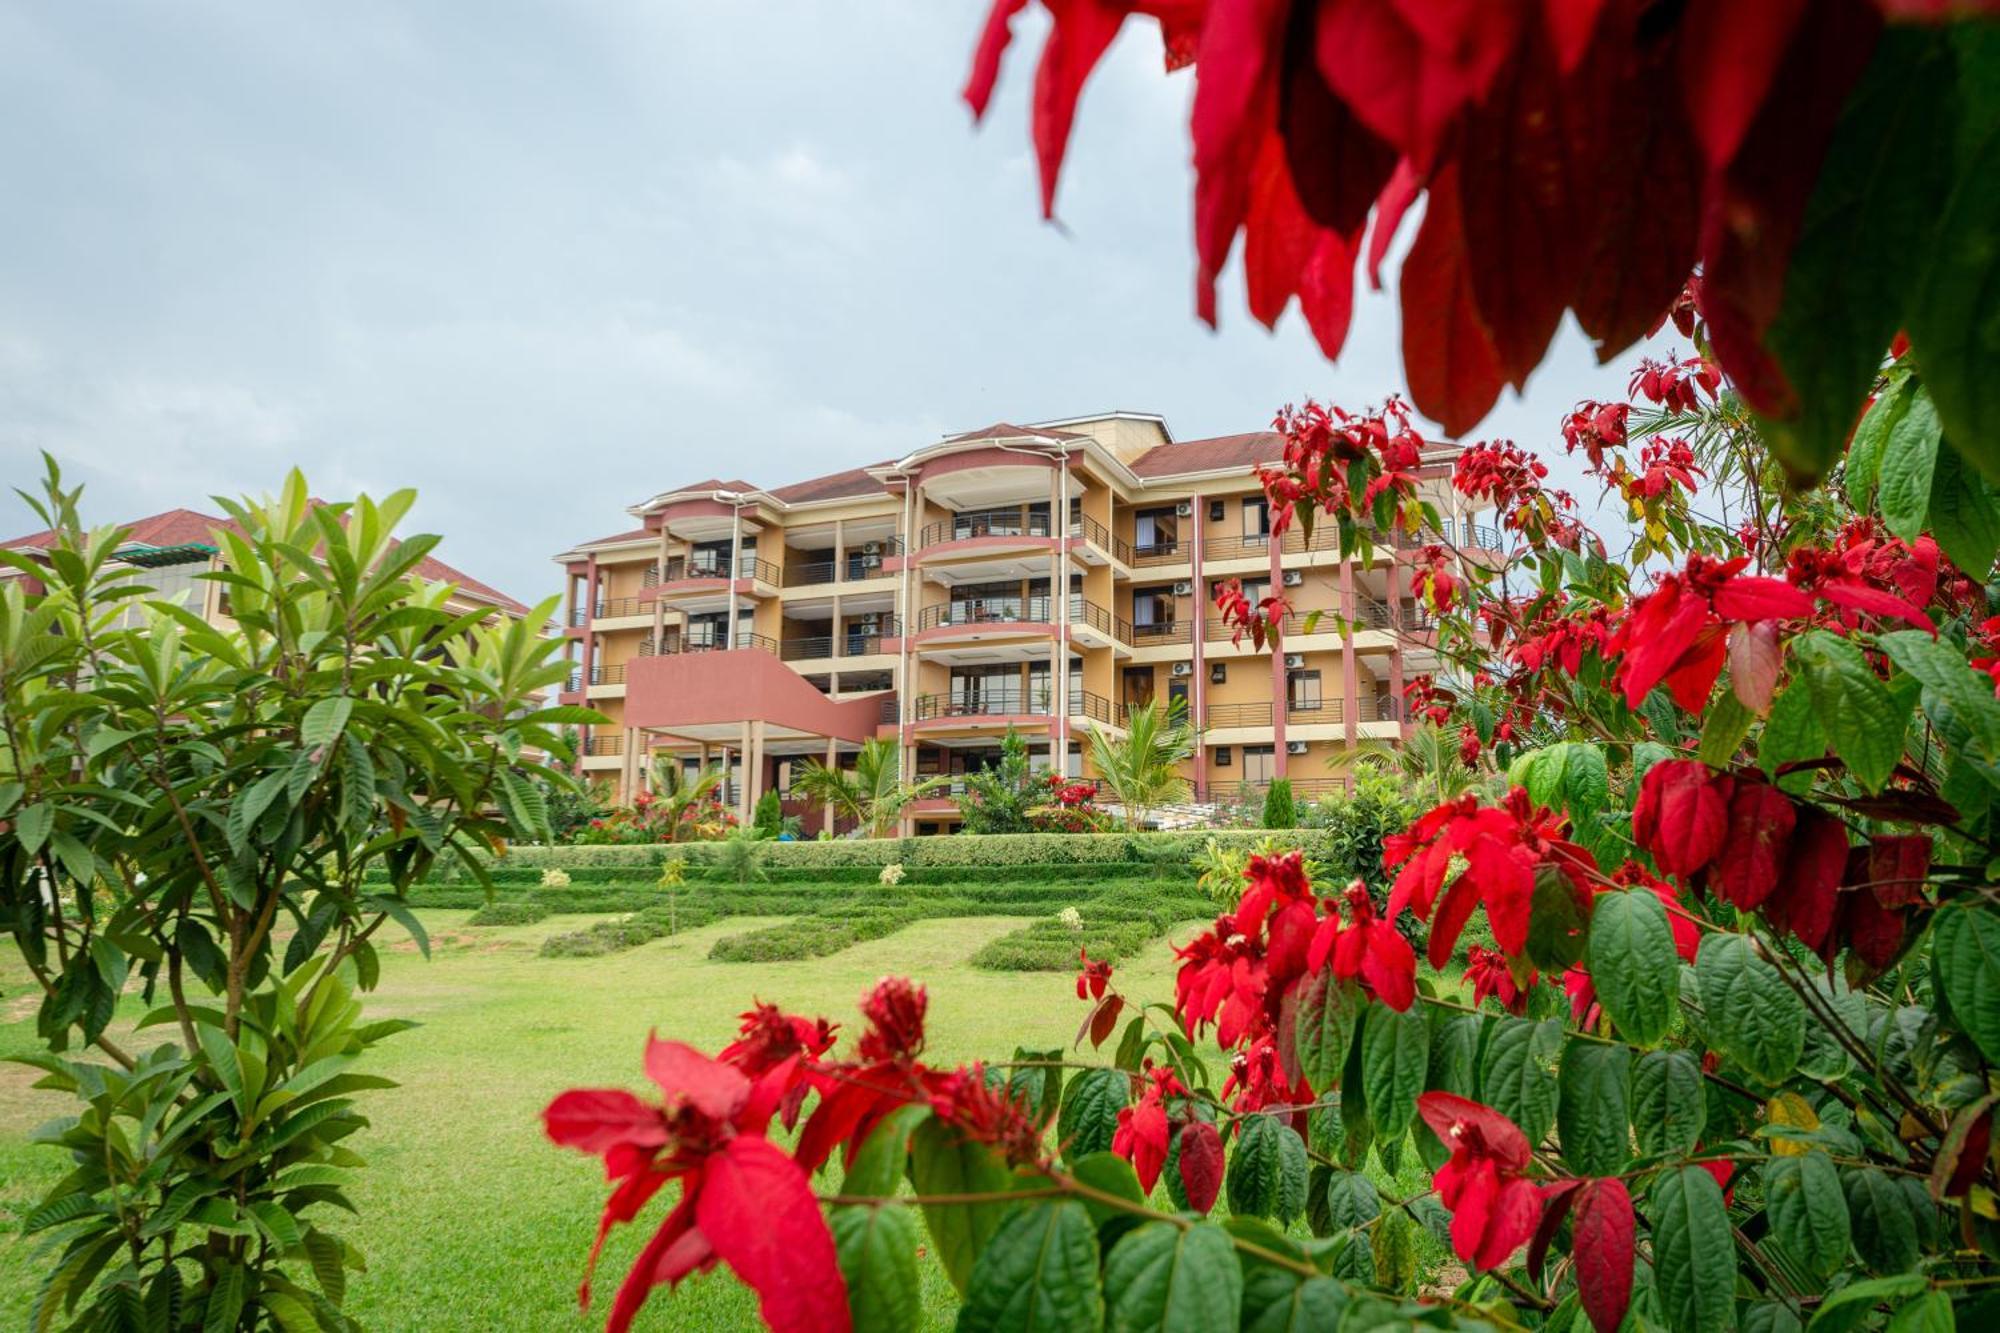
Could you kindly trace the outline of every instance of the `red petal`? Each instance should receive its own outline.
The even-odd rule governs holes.
[[[1694,643],[1662,681],[1677,705],[1685,711],[1699,713],[1705,708],[1719,676],[1727,653],[1727,640],[1721,625],[1709,625],[1698,634]]]
[[[1596,1333],[1615,1333],[1629,1305],[1634,1275],[1635,1215],[1626,1185],[1616,1177],[1588,1181],[1574,1204],[1573,1245],[1579,1300]]]
[[[1314,4],[1292,5],[1290,27],[1285,35],[1278,110],[1286,165],[1303,210],[1319,228],[1347,236],[1358,236],[1374,201],[1398,163],[1398,152],[1366,126],[1326,83],[1316,62],[1314,37],[1320,11]]]
[[[1381,264],[1408,208],[1415,202],[1420,190],[1420,183],[1406,156],[1397,162],[1394,172],[1375,202],[1375,213],[1368,243],[1367,260],[1370,284],[1374,290],[1381,291]]]
[[[1739,781],[1729,804],[1725,849],[1713,868],[1712,877],[1717,893],[1736,907],[1750,910],[1761,905],[1777,885],[1781,866],[1785,863],[1796,817],[1792,799],[1768,784],[1754,781]]]
[[[1434,969],[1443,971],[1449,962],[1456,943],[1479,900],[1478,890],[1470,876],[1462,874],[1447,892],[1429,931],[1426,956]]]
[[[1706,766],[1697,760],[1667,760],[1652,765],[1642,781],[1641,799],[1634,811],[1634,836],[1653,856],[1664,872],[1682,875],[1692,874],[1707,865],[1720,850],[1728,828],[1728,805]]]
[[[752,1085],[740,1070],[711,1058],[685,1043],[649,1038],[645,1059],[646,1075],[664,1091],[670,1104],[678,1099],[704,1115],[719,1121],[731,1121],[748,1100]]]
[[[1929,835],[1878,835],[1870,842],[1867,864],[1867,878],[1874,897],[1884,907],[1904,907],[1924,902],[1933,841]]]
[[[1524,1133],[1505,1115],[1476,1101],[1449,1092],[1431,1091],[1419,1095],[1416,1108],[1427,1125],[1449,1148],[1464,1144],[1470,1151],[1490,1158],[1512,1171],[1525,1170],[1531,1158],[1530,1145]]]
[[[1368,950],[1363,965],[1364,979],[1383,1003],[1397,1012],[1407,1011],[1415,996],[1415,957],[1410,945],[1394,927],[1385,922],[1376,922],[1365,928],[1368,939]]]
[[[984,116],[999,73],[1002,58],[1011,40],[1011,20],[1026,6],[1027,0],[996,0],[990,10],[977,47],[967,82],[961,94],[977,119]]]
[[[655,1286],[673,1282],[710,1260],[706,1240],[694,1227],[694,1204],[699,1183],[698,1178],[641,1251],[617,1292],[605,1333],[625,1333]]]
[[[1575,70],[1590,42],[1605,0],[1544,0],[1544,22],[1562,70],[1565,74]]]
[[[1766,712],[1774,694],[1781,663],[1775,623],[1766,621],[1740,623],[1731,629],[1728,640],[1728,657],[1732,691],[1745,707],[1760,715]]]
[[[668,1138],[660,1107],[648,1105],[633,1094],[621,1089],[576,1089],[559,1094],[544,1111],[545,1131],[552,1142],[602,1156],[614,1146],[658,1147]]]
[[[1727,580],[1714,594],[1712,604],[1717,615],[1729,621],[1761,621],[1802,617],[1812,614],[1812,599],[1791,584],[1780,579],[1762,576],[1740,575]]]
[[[1534,864],[1525,849],[1509,846],[1488,837],[1476,843],[1468,850],[1468,875],[1476,879],[1496,943],[1510,957],[1518,956],[1526,949],[1535,876]]]
[[[1459,224],[1458,183],[1456,167],[1447,166],[1432,180],[1425,216],[1400,274],[1403,361],[1413,404],[1453,436],[1471,431],[1493,406],[1506,379],[1490,332],[1473,297],[1463,236]]]
[[[1817,591],[1825,600],[1856,611],[1901,619],[1920,629],[1935,634],[1935,625],[1923,611],[1909,602],[1888,592],[1857,581],[1837,580],[1822,585]]]
[[[1518,1178],[1503,1181],[1488,1220],[1485,1235],[1474,1258],[1475,1266],[1481,1269],[1500,1268],[1513,1253],[1531,1240],[1540,1216],[1540,1194],[1533,1182]]]
[[[1821,948],[1832,925],[1837,904],[1836,897],[1849,852],[1848,834],[1841,820],[1809,806],[1800,813],[1790,845],[1790,857],[1778,893],[1767,903],[1766,913],[1786,927],[1811,949]]]
[[[1040,171],[1044,216],[1052,216],[1057,183],[1081,88],[1126,18],[1127,7],[1104,0],[1069,0],[1048,5],[1054,22],[1042,53],[1033,91],[1032,129]]]
[[[1699,597],[1682,593],[1678,584],[1669,583],[1634,610],[1630,624],[1633,642],[1619,666],[1617,677],[1629,707],[1636,709],[1698,639],[1710,616],[1706,605]]]
[[[708,1161],[696,1206],[699,1228],[715,1251],[759,1297],[760,1314],[774,1332],[846,1333],[851,1327],[844,1280],[836,1260],[833,1240],[805,1174],[791,1158],[763,1137],[749,1135],[736,1137]]]
[[[1773,81],[1808,7],[1808,0],[1764,0],[1748,5],[1725,0],[1691,0],[1682,18],[1683,42],[1682,86],[1687,115],[1712,170],[1729,164],[1772,89]]]
[[[1179,1168],[1184,1191],[1192,1209],[1205,1214],[1210,1211],[1219,1193],[1224,1173],[1224,1150],[1219,1133],[1213,1124],[1195,1119],[1184,1126],[1179,1135]]]
[[[1266,174],[1263,220],[1267,228],[1306,222],[1291,190],[1281,145],[1270,138],[1275,121],[1274,83],[1286,12],[1283,0],[1249,0],[1245,3],[1210,8],[1202,33],[1191,122],[1195,170],[1195,240],[1198,259],[1197,299],[1201,317],[1215,323],[1214,284],[1251,206],[1253,175]],[[1279,311],[1296,286],[1296,264],[1289,279],[1280,283]],[[1265,304],[1269,302],[1269,273],[1263,279]],[[1277,202],[1269,196],[1272,190],[1283,190]]]
[[[1321,230],[1301,280],[1299,294],[1302,311],[1323,355],[1330,360],[1338,358],[1351,321],[1357,236],[1352,239],[1331,231]]]
[[[1122,996],[1113,994],[1100,1001],[1093,1012],[1090,1023],[1090,1035],[1093,1047],[1100,1047],[1115,1029],[1123,1004]]]

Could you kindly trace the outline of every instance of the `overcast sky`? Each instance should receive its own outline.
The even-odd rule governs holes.
[[[560,586],[549,556],[572,542],[631,527],[625,505],[714,473],[771,486],[899,454],[953,430],[1121,408],[1162,413],[1180,438],[1264,427],[1277,406],[1311,395],[1356,407],[1403,388],[1393,296],[1363,299],[1341,363],[1324,363],[1295,312],[1272,336],[1248,318],[1236,272],[1226,280],[1219,335],[1193,319],[1186,73],[1163,77],[1156,31],[1133,22],[1086,93],[1054,228],[1039,220],[1024,104],[1043,23],[1029,16],[987,126],[975,132],[957,96],[984,0],[391,4],[383,0],[53,4],[0,1],[0,481],[30,484],[38,448],[55,452],[104,522],[272,487],[296,463],[325,497],[418,486],[417,528],[444,533],[444,558],[529,601]],[[1508,396],[1475,434],[1559,450],[1558,418],[1577,398],[1620,394],[1633,355],[1603,369],[1569,325],[1523,401]]]

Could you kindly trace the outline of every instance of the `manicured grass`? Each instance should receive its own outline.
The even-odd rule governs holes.
[[[469,928],[469,911],[425,912],[437,946],[429,964],[403,946],[389,956],[369,1016],[413,1018],[426,1025],[378,1047],[369,1068],[402,1081],[399,1089],[366,1095],[373,1126],[354,1144],[370,1161],[353,1192],[361,1217],[336,1223],[366,1253],[370,1269],[351,1284],[350,1310],[372,1329],[539,1330],[601,1327],[603,1304],[592,1318],[577,1313],[574,1292],[606,1187],[594,1162],[546,1143],[536,1117],[553,1093],[578,1084],[643,1087],[639,1056],[648,1027],[713,1050],[734,1033],[737,1013],[756,997],[855,1026],[855,1000],[884,973],[906,973],[930,986],[930,1059],[942,1063],[1069,1044],[1082,1013],[1065,975],[979,971],[967,962],[983,946],[1029,923],[1023,916],[930,919],[810,962],[717,962],[707,956],[718,938],[777,923],[775,918],[735,917],[606,957],[540,958],[536,950],[550,930],[589,924],[576,916],[519,926]],[[67,1097],[32,1090],[33,1070],[0,1064],[0,1210],[17,1214],[61,1173],[60,1154],[24,1142],[33,1125],[71,1110]],[[654,1300],[638,1326],[653,1329],[737,1329],[755,1326],[754,1301],[725,1273],[716,1273]],[[30,1246],[0,1238],[0,1327],[22,1327],[42,1270]],[[33,1047],[33,1005],[12,952],[0,961],[0,1054]],[[1136,997],[1171,998],[1173,959],[1166,940],[1155,940],[1119,966],[1120,985]],[[607,1303],[661,1205],[607,1247],[597,1296]],[[926,1262],[924,1299],[933,1327],[950,1327],[957,1303],[940,1267]],[[1406,1162],[1403,1182],[1383,1187],[1414,1193],[1422,1172]],[[127,998],[120,1027],[138,1015],[136,998]],[[1185,940],[1195,925],[1170,929],[1167,940]],[[164,1029],[126,1037],[135,1045]]]

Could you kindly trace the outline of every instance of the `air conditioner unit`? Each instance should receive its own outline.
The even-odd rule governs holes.
[[[1295,587],[1302,586],[1304,579],[1303,570],[1283,570],[1281,577],[1282,586],[1289,587]]]
[[[1184,501],[1177,504],[1175,510],[1177,517],[1189,518],[1193,517],[1194,507],[1192,501]]]
[[[1227,664],[1222,662],[1211,663],[1210,674],[1210,681],[1214,684],[1221,684],[1227,681]]]
[[[1305,755],[1308,750],[1307,742],[1301,741],[1288,741],[1286,747],[1287,755]]]
[[[1301,654],[1286,654],[1284,658],[1284,666],[1289,669],[1299,669],[1305,667],[1305,657]]]
[[[1192,664],[1187,662],[1174,662],[1171,668],[1171,675],[1178,678],[1191,676],[1193,672]]]
[[[1178,581],[1173,586],[1174,595],[1178,597],[1192,596],[1193,592],[1193,585],[1191,581]]]
[[[882,551],[882,543],[878,540],[864,542],[863,549],[864,556],[879,557]]]

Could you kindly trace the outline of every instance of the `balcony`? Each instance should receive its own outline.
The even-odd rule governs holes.
[[[580,748],[583,755],[591,757],[616,756],[622,754],[623,735],[614,733],[607,735],[593,735],[586,738],[582,743]]]
[[[1185,563],[1189,557],[1189,545],[1176,539],[1167,539],[1131,546],[1129,563],[1136,567],[1144,567]]]
[[[1206,724],[1210,729],[1233,728],[1267,728],[1272,725],[1273,713],[1269,702],[1256,703],[1210,704],[1206,711]]]
[[[692,556],[669,557],[655,579],[648,582],[647,586],[663,586],[685,582],[727,579],[730,562],[726,556],[698,553]],[[735,567],[737,580],[749,580],[777,587],[780,581],[779,567],[772,562],[759,558],[755,552],[747,551],[739,554]]]
[[[948,519],[926,525],[921,531],[918,544],[921,551],[945,544],[982,538],[1046,538],[1052,535],[1050,516],[1046,511],[1019,506],[959,512]]]
[[[783,640],[780,645],[779,657],[787,661],[809,660],[832,657],[834,641],[832,635],[813,635]]]
[[[1226,535],[1211,537],[1204,540],[1202,553],[1204,562],[1268,556],[1270,544],[1269,534],[1250,534],[1245,535]]]
[[[1110,532],[1101,523],[1087,515],[1079,514],[1070,524],[1070,536],[1080,538],[1108,554],[1121,563],[1130,565],[1133,553],[1130,543]]]
[[[626,679],[626,663],[611,664],[595,664],[590,669],[588,682],[590,686],[613,685],[623,684]],[[584,672],[580,669],[570,671],[566,686],[566,692],[574,693],[584,689]]]
[[[1058,608],[1054,597],[1039,595],[1024,597],[996,597],[941,603],[922,609],[917,622],[917,632],[945,628],[1016,624],[1040,626],[1054,624]],[[1066,618],[1073,624],[1087,626],[1122,642],[1129,642],[1132,630],[1129,623],[1101,606],[1085,600],[1081,594],[1071,594]]]
[[[861,581],[890,576],[884,561],[903,554],[903,543],[899,537],[889,537],[848,551],[844,558],[835,556],[831,551],[806,553],[816,558],[795,563],[787,561],[783,576],[784,587],[809,587]]]
[[[912,720],[918,722],[951,719],[1050,717],[1055,715],[1051,690],[1001,689],[972,693],[928,694],[913,698]],[[1069,693],[1067,715],[1074,717],[1083,717],[1113,725],[1122,725],[1124,708],[1097,694],[1073,687]]]
[[[1166,622],[1140,623],[1130,625],[1127,641],[1135,648],[1166,645],[1186,645],[1192,642],[1192,621],[1168,621]]]
[[[837,654],[842,657],[858,657],[876,655],[887,651],[883,642],[896,638],[898,632],[893,618],[887,618],[885,623],[871,632],[850,631],[842,635],[812,635],[783,640],[779,646],[779,656],[785,661],[794,661],[830,658]]]

